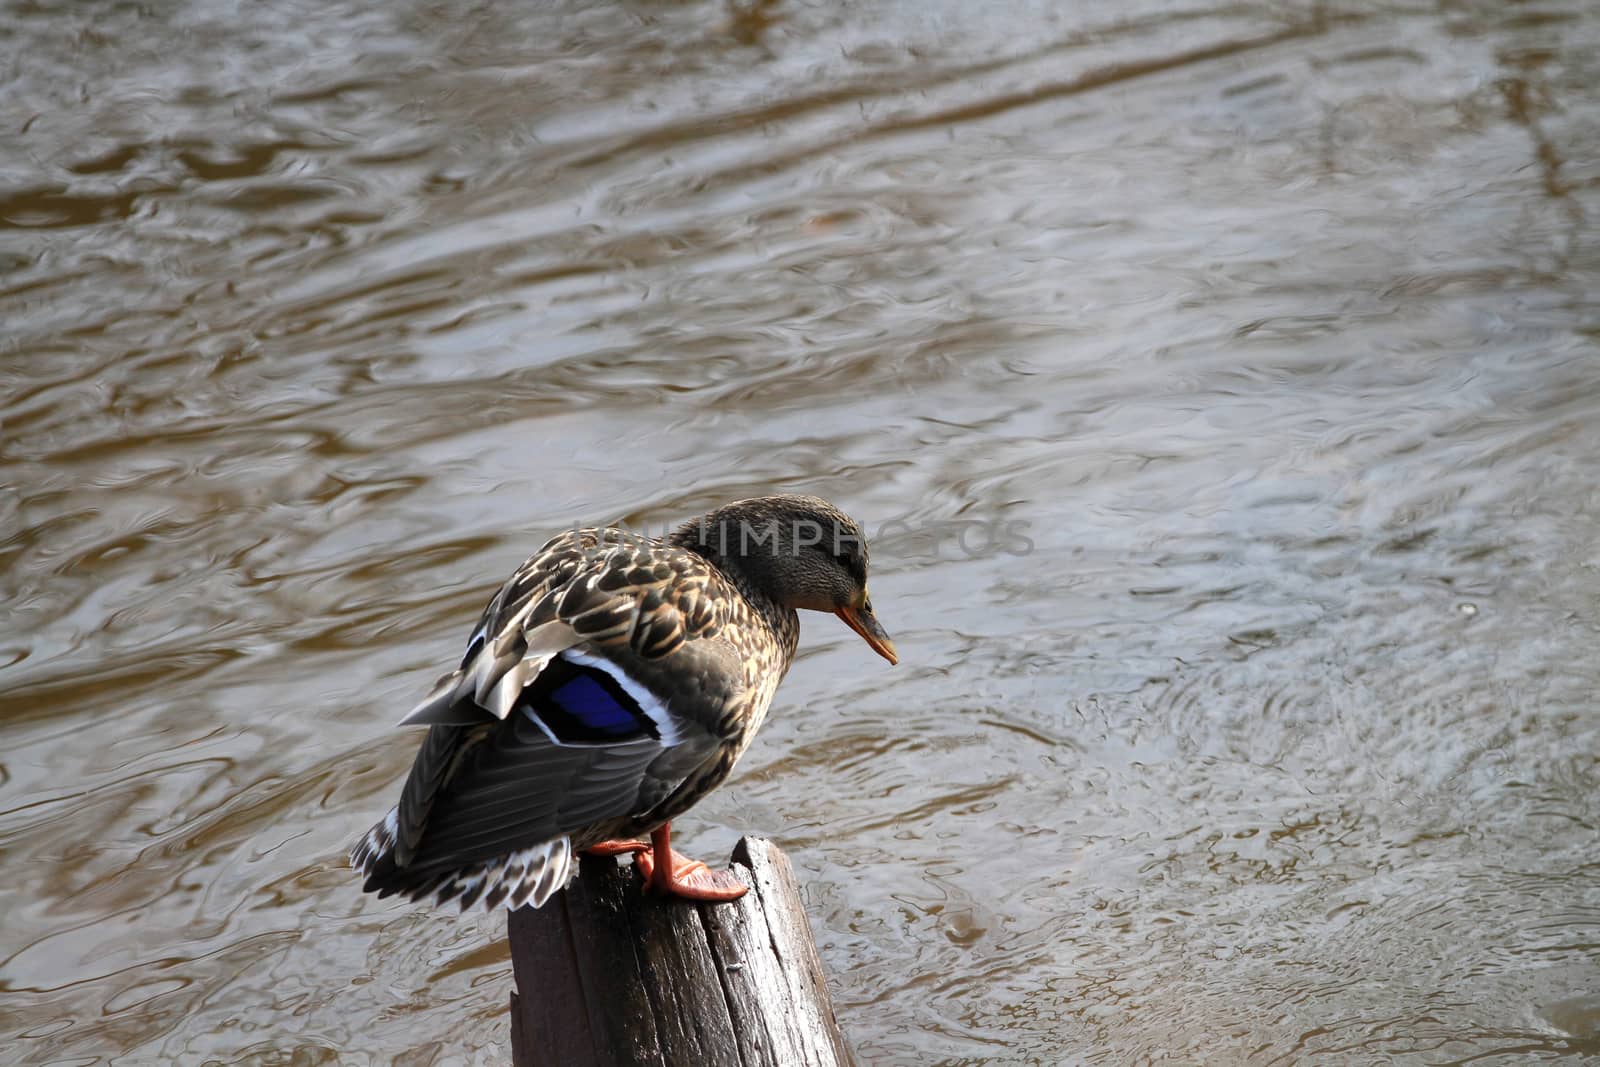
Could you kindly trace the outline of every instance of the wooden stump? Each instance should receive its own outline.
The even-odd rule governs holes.
[[[745,838],[733,850],[732,871],[752,890],[735,903],[697,903],[643,894],[639,873],[611,858],[584,858],[578,879],[539,910],[523,908],[509,914],[508,929],[517,990],[511,994],[513,1062],[518,1067],[779,1067],[853,1065],[854,1061],[836,1022],[821,965],[788,859],[766,840]]]

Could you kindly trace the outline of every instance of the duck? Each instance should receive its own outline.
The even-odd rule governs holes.
[[[734,501],[653,538],[619,527],[577,528],[554,537],[516,570],[488,601],[457,668],[442,677],[400,724],[428,727],[395,806],[356,843],[349,855],[366,892],[469,909],[540,907],[573,878],[580,855],[632,856],[648,890],[691,900],[731,901],[747,890],[733,875],[684,856],[671,848],[671,824],[726,779],[761,727],[798,647],[800,609],[834,614],[892,665],[899,661],[895,645],[876,617],[867,587],[868,546],[860,524],[823,498],[784,494]]]

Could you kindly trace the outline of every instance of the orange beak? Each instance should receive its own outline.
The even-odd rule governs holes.
[[[897,653],[893,642],[876,618],[868,602],[857,608],[842,606],[834,612],[875,651],[893,665],[898,661]]]

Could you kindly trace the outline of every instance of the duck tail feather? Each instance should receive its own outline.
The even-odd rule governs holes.
[[[351,863],[367,875],[363,890],[385,896],[397,893],[413,901],[431,900],[437,906],[449,904],[464,913],[480,905],[484,911],[525,906],[540,907],[571,880],[578,865],[569,839],[565,836],[492,859],[449,870],[409,871],[395,863],[396,817],[393,813],[362,837],[351,853]]]
[[[398,838],[398,807],[390,809],[386,816],[365,833],[350,850],[349,859],[351,866],[369,877],[374,874],[377,867],[385,858],[392,857]]]

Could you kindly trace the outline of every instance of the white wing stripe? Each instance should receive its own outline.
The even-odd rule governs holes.
[[[576,665],[599,670],[611,677],[651,720],[656,726],[662,747],[676,746],[682,740],[669,709],[654,693],[624,673],[618,665],[607,659],[585,652],[578,648],[570,648],[560,653],[561,657]]]

